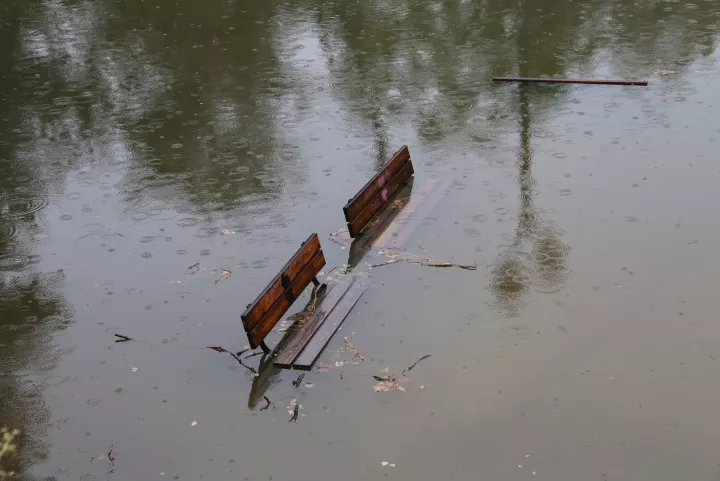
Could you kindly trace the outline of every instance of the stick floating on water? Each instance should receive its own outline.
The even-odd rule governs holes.
[[[493,77],[493,81],[500,82],[518,82],[541,83],[561,83],[584,84],[615,85],[645,86],[649,85],[647,80],[633,80],[629,81],[623,80],[606,80],[584,79],[571,79],[549,78],[536,78],[514,77]]]

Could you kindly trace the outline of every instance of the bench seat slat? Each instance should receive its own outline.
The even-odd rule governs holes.
[[[298,355],[302,350],[315,332],[316,328],[320,326],[331,313],[352,284],[343,280],[336,284],[333,288],[320,303],[315,312],[308,317],[303,325],[295,332],[293,336],[283,348],[274,361],[274,365],[278,367],[288,368],[292,367],[293,362]]]
[[[367,279],[357,279],[352,284],[340,301],[325,319],[297,358],[293,361],[293,368],[300,370],[310,370],[332,337],[358,301],[367,288],[368,283]]]

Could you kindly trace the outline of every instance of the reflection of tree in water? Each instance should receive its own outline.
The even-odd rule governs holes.
[[[289,168],[297,153],[292,145],[282,145],[276,120],[283,94],[289,89],[290,78],[272,76],[279,68],[273,41],[275,4],[271,2],[231,3],[216,1],[189,4],[166,0],[156,9],[156,3],[126,2],[118,7],[117,15],[112,24],[109,54],[113,56],[128,38],[136,37],[148,62],[162,69],[162,90],[156,91],[152,107],[127,121],[128,140],[134,151],[133,165],[125,174],[124,186],[130,203],[149,195],[176,208],[206,214],[231,210],[261,201],[269,208],[276,200],[283,185],[284,168]],[[125,56],[126,67],[142,71],[142,59]],[[123,91],[119,95],[132,98],[132,91]],[[140,74],[134,81],[143,82]]]
[[[77,123],[72,122],[61,129],[54,123],[57,113],[36,100],[49,88],[45,83],[51,67],[43,63],[28,62],[24,54],[27,22],[32,16],[29,12],[40,2],[11,2],[0,6],[0,101],[0,423],[21,430],[16,454],[3,460],[3,467],[18,473],[19,479],[32,479],[28,472],[31,466],[48,456],[47,447],[42,440],[50,415],[42,393],[48,385],[59,381],[49,377],[49,372],[62,353],[51,345],[53,334],[65,328],[73,319],[59,292],[64,276],[61,272],[43,274],[33,273],[34,264],[40,260],[32,251],[38,236],[43,230],[38,222],[52,192],[61,191],[64,166],[55,164],[43,154],[43,150],[61,149],[73,140]],[[56,140],[60,141],[58,145],[50,145]]]
[[[14,85],[4,84],[3,91],[20,91],[22,122],[33,130],[35,156],[45,156],[63,164],[107,164],[118,169],[124,179],[118,184],[131,216],[137,208],[151,211],[164,204],[185,211],[205,214],[253,207],[264,213],[277,202],[286,178],[301,182],[306,174],[295,166],[299,147],[288,139],[278,118],[286,114],[282,110],[303,93],[295,75],[280,75],[273,19],[278,6],[272,2],[230,3],[219,0],[178,4],[175,0],[112,2],[30,2],[12,6],[17,17],[5,31],[19,72]]]
[[[495,296],[498,307],[508,315],[516,315],[524,294],[531,288],[544,292],[551,292],[561,288],[567,273],[567,256],[570,248],[562,243],[556,230],[551,222],[542,220],[534,205],[535,181],[532,176],[532,148],[530,144],[531,132],[531,115],[527,90],[529,86],[520,86],[518,90],[520,111],[520,129],[517,168],[520,197],[520,206],[515,239],[509,247],[501,253],[492,270],[491,289]]]
[[[47,446],[43,443],[44,431],[50,419],[50,414],[44,400],[43,389],[63,380],[47,375],[63,352],[52,346],[52,338],[55,333],[66,328],[72,321],[72,315],[57,292],[64,278],[62,273],[43,275],[33,274],[12,276],[0,271],[0,423],[20,429],[22,434],[18,439],[17,455],[7,459],[8,464],[4,467],[20,474],[25,479],[30,479],[26,471],[32,466],[47,457]]]
[[[587,2],[543,0],[539,1],[518,0],[451,2],[409,0],[353,2],[331,0],[319,6],[324,50],[336,94],[370,131],[379,125],[384,137],[389,126],[411,120],[421,141],[434,144],[471,129],[470,137],[484,143],[506,129],[512,120],[507,105],[513,101],[507,90],[487,88],[492,75],[518,74],[520,68],[529,76],[578,74],[593,75],[599,68],[603,74],[643,78],[663,69],[675,70],[686,67],[700,53],[706,55],[713,51],[719,26],[713,2],[704,2],[689,6],[678,3],[626,0],[609,2],[602,0]],[[533,96],[536,122],[542,118],[541,105],[550,108],[563,97],[552,94]]]

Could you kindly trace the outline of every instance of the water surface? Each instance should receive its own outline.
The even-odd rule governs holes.
[[[23,430],[16,457],[2,461],[23,479],[396,480],[445,479],[651,480],[720,479],[717,362],[720,329],[715,323],[715,297],[720,278],[718,217],[720,166],[717,160],[720,96],[714,82],[720,71],[716,49],[720,6],[715,2],[609,1],[275,1],[5,0],[0,7],[0,388],[0,421]],[[345,224],[341,206],[403,144],[409,145],[415,167],[414,195],[432,178],[441,181],[442,198],[409,240],[407,251],[439,261],[478,265],[478,271],[434,268],[402,263],[372,269],[371,286],[342,328],[367,361],[354,360],[339,334],[299,389],[291,385],[296,373],[263,369],[260,379],[206,345],[239,350],[247,343],[238,315],[311,232],[319,232],[330,268],[348,263],[348,251],[326,238]],[[649,79],[649,87],[492,84],[493,75]],[[407,390],[375,393],[373,377],[398,373],[429,352],[401,385]],[[302,405],[298,424],[288,422],[292,400]],[[387,260],[373,251],[357,267]],[[136,339],[115,345],[116,332]]]

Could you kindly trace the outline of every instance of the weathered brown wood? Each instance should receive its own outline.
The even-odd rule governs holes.
[[[301,247],[286,264],[280,272],[268,285],[262,292],[248,307],[241,317],[246,332],[252,331],[263,317],[299,275],[303,269],[316,255],[321,250],[319,239],[315,232],[306,240]]]
[[[323,323],[325,319],[333,310],[353,283],[342,280],[334,286],[331,292],[327,294],[321,304],[317,307],[315,312],[309,316],[298,330],[293,333],[292,338],[286,342],[274,361],[275,367],[288,368],[292,367],[293,362],[298,355],[312,337],[318,327]]]
[[[351,311],[367,288],[368,284],[367,280],[363,279],[356,279],[345,295],[326,318],[315,334],[293,363],[293,368],[300,370],[310,370],[334,334]]]
[[[345,218],[348,223],[352,221],[372,201],[406,163],[410,160],[409,148],[405,145],[397,152],[393,156],[381,171],[377,174],[348,202],[344,208]]]
[[[562,83],[585,84],[614,85],[643,86],[647,86],[649,81],[637,81],[615,80],[604,80],[582,79],[571,79],[547,78],[503,77],[493,77],[493,81],[504,82],[517,82],[540,83]]]
[[[325,258],[321,249],[310,262],[305,266],[292,283],[284,291],[253,329],[248,334],[248,338],[251,348],[256,349],[262,341],[273,328],[299,295],[300,295],[325,264]]]
[[[414,172],[412,163],[408,160],[401,168],[395,176],[387,182],[383,188],[379,190],[376,196],[367,203],[366,207],[353,218],[348,224],[348,229],[351,237],[356,237],[373,217],[385,206],[388,200],[398,189],[398,188],[412,176]]]
[[[422,187],[412,194],[409,202],[403,207],[401,211],[393,220],[392,224],[373,242],[373,247],[377,247],[400,248],[406,243],[410,236],[420,225],[432,209],[442,198],[442,188],[443,184],[441,179],[431,179],[425,183]]]

